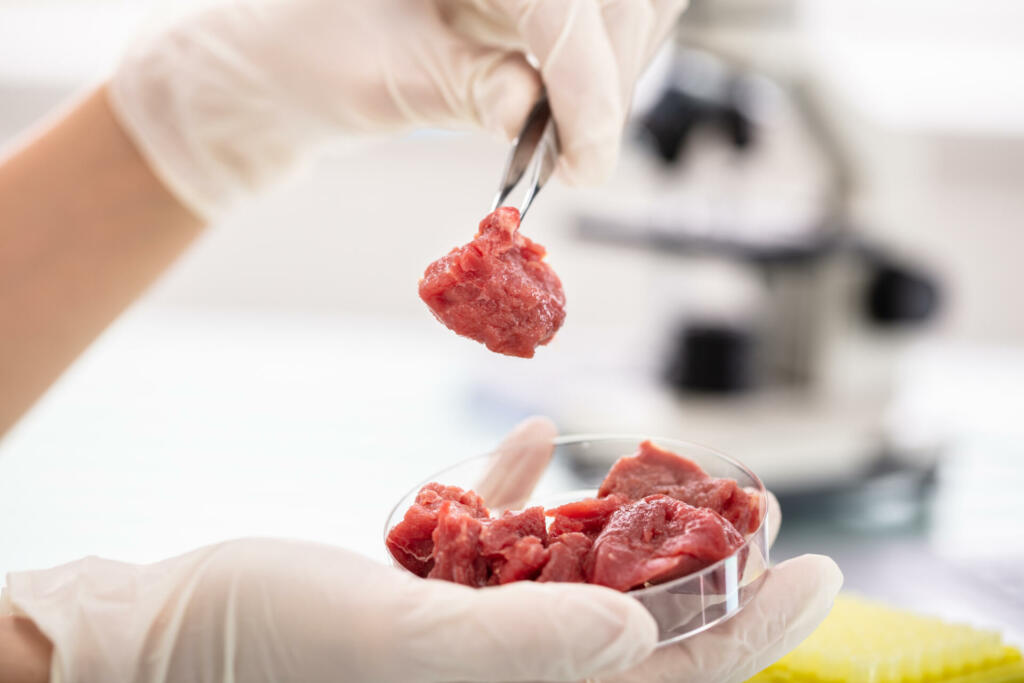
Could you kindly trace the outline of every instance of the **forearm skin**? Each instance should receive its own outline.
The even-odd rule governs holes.
[[[0,158],[0,435],[7,431],[70,364],[199,234],[203,224],[168,191],[150,169],[118,122],[109,105],[105,87],[98,88]]]

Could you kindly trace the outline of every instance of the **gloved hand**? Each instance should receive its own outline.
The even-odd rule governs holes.
[[[423,580],[339,549],[307,543],[255,539],[224,543],[156,564],[139,566],[89,558],[56,569],[10,574],[0,610],[29,616],[54,645],[51,681],[65,683],[84,681],[451,681],[575,680],[630,669],[620,680],[740,681],[802,640],[826,614],[839,584],[838,571],[828,559],[804,556],[772,570],[752,604],[722,626],[651,655],[656,638],[655,623],[637,601],[609,589],[587,585],[519,583],[477,590],[441,581]],[[547,420],[526,421],[506,442],[478,490],[496,506],[526,497],[549,459],[554,428]]]
[[[563,150],[559,173],[570,182],[598,182],[606,177],[614,165],[632,85],[685,5],[685,0],[570,0],[559,2],[508,0],[241,0],[187,19],[156,38],[128,50],[110,83],[111,103],[120,120],[157,174],[180,199],[202,217],[213,218],[235,199],[276,179],[305,153],[338,134],[394,131],[416,127],[483,128],[511,137],[519,129],[542,84],[547,87]],[[539,73],[527,62],[524,52],[538,60]]]

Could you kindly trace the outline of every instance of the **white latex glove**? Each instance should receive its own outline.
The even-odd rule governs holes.
[[[573,680],[633,669],[613,680],[739,682],[795,645],[826,615],[841,578],[829,559],[806,556],[772,569],[756,598],[741,613],[718,628],[652,654],[657,628],[648,613],[627,595],[592,585],[523,583],[479,589],[419,578],[339,549],[308,543],[256,539],[224,543],[156,564],[140,566],[89,558],[50,570],[10,574],[0,610],[28,616],[54,645],[51,681],[61,683],[96,681],[484,681]],[[533,419],[516,429],[478,489],[497,506],[526,496],[550,457],[553,426],[546,420]]]
[[[564,149],[559,172],[569,182],[597,182],[608,176],[614,164],[633,83],[685,5],[685,0],[240,0],[189,18],[156,38],[129,49],[110,81],[112,107],[155,171],[181,200],[203,217],[214,218],[234,200],[275,180],[307,152],[338,134],[396,131],[415,127],[482,128],[510,137],[519,129],[544,80]],[[526,61],[524,51],[538,60],[539,73]]]

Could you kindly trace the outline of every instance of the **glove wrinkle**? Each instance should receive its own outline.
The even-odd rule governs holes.
[[[648,37],[652,31],[655,12],[649,0],[600,0],[601,12],[610,42],[618,62],[621,102],[630,103],[635,82],[647,63]]]
[[[497,0],[499,4],[505,5],[504,11],[512,16],[518,18],[515,22],[517,30],[522,34],[527,34],[526,27],[533,18],[535,12],[543,2],[550,2],[553,0],[503,0]],[[564,2],[564,0],[555,0],[560,1]]]
[[[507,140],[513,139],[518,133],[530,109],[539,95],[541,88],[540,76],[519,53],[494,50],[492,59],[476,76],[468,99],[474,110],[474,118],[482,128]]]
[[[565,4],[566,14],[556,26],[560,26],[560,29],[546,51],[544,55],[536,55],[540,63],[542,74],[550,71],[557,62],[563,51],[575,24],[579,5],[583,2],[592,2],[592,0],[571,0]],[[536,2],[529,8],[531,13],[536,6]]]
[[[228,591],[224,611],[222,641],[222,667],[224,683],[234,683],[235,679],[237,648],[237,632],[239,591],[237,581],[232,581]]]
[[[385,68],[383,75],[384,81],[383,85],[392,103],[398,111],[400,116],[414,125],[418,124],[422,119],[418,112],[407,102],[401,92],[394,69],[389,69]]]
[[[478,125],[478,120],[473,116],[468,95],[472,73],[466,66],[472,60],[465,46],[460,46],[454,41],[446,41],[438,46],[431,46],[416,40],[413,50],[414,56],[428,75],[427,81],[435,87],[440,101],[436,106],[436,112],[430,112],[435,116],[423,115],[414,120],[421,125],[428,125],[431,118],[435,117],[443,127],[452,127],[456,121],[469,121]],[[417,99],[429,103],[431,98],[420,95]],[[449,64],[452,68],[445,68],[444,64]]]
[[[195,552],[201,560],[190,568],[183,585],[168,588],[166,601],[152,617],[147,630],[142,651],[152,653],[148,660],[136,673],[132,681],[166,681],[181,680],[181,673],[174,670],[173,665],[178,659],[175,654],[189,649],[190,642],[186,627],[192,612],[197,611],[202,601],[203,585],[213,567],[228,547],[229,543],[221,543]],[[222,641],[210,634],[202,639],[207,646],[212,643],[214,652]],[[197,680],[210,681],[221,678],[211,671],[207,671]],[[204,605],[209,612],[216,605]],[[225,661],[221,656],[221,667]],[[233,586],[227,585],[228,592]],[[192,670],[189,675],[197,675]],[[215,631],[223,633],[222,628]]]

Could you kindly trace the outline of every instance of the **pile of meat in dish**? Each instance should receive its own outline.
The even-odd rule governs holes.
[[[761,524],[761,501],[758,493],[741,487],[734,480],[709,477],[697,464],[645,440],[634,455],[620,458],[610,470],[595,497],[545,510],[536,506],[492,517],[481,498],[473,492],[435,483],[425,485],[403,518],[388,534],[387,546],[397,562],[418,576],[442,579],[476,587],[526,580],[594,583],[624,591],[670,580],[697,571],[734,553]]]

